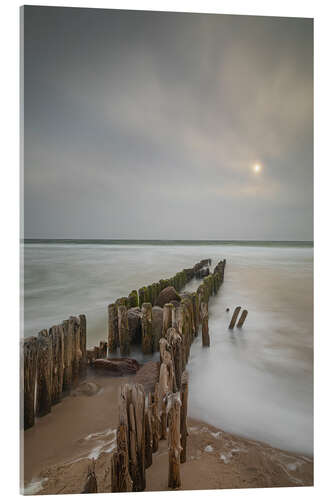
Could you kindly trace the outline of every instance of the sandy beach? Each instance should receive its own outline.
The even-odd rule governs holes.
[[[52,413],[36,421],[36,425],[24,433],[24,457],[25,461],[24,478],[24,494],[52,494],[81,493],[91,458],[96,459],[96,474],[99,492],[110,492],[110,455],[115,447],[116,429],[118,422],[118,392],[122,383],[140,381],[147,387],[149,370],[146,370],[146,377],[140,377],[140,369],[136,376],[118,378],[90,373],[87,379],[90,389],[94,388],[97,392],[91,396],[85,381],[79,388],[52,408]],[[188,417],[188,443],[187,462],[181,465],[182,490],[199,489],[248,488],[264,487],[313,486],[313,459],[309,457],[280,450],[263,443],[228,433],[204,422]],[[168,456],[167,441],[160,441],[158,450],[153,456],[153,465],[146,470],[146,491],[160,491],[167,490],[168,470]],[[157,373],[152,365],[150,373],[152,379]]]

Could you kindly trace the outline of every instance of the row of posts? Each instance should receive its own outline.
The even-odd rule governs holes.
[[[77,317],[72,316],[61,324],[41,331],[37,337],[33,336],[23,339],[21,346],[21,357],[22,362],[21,384],[24,388],[23,407],[23,426],[25,430],[33,426],[36,418],[49,414],[52,406],[60,401],[63,396],[78,385],[80,379],[86,376],[88,356],[92,354],[86,349],[87,337],[86,318],[83,314]],[[152,301],[143,308],[145,331],[146,352],[150,352],[151,324],[151,304],[155,304],[159,293],[167,286],[174,286],[178,291],[205,266],[210,263],[209,258],[198,263],[192,268],[184,269],[171,278],[162,280],[149,286],[140,288],[139,292],[133,290],[128,296],[119,299],[109,307],[109,346],[105,341],[100,342],[100,346],[94,348],[93,357],[106,357],[108,347],[110,352],[114,352],[119,344],[121,347],[121,356],[129,352],[129,342],[127,312],[128,307],[143,306],[145,301]]]
[[[185,369],[194,337],[198,335],[200,323],[202,327],[202,345],[209,345],[208,322],[208,303],[210,296],[217,294],[224,278],[225,260],[218,263],[213,272],[203,282],[195,293],[184,294],[179,306],[169,303],[164,305],[162,335],[159,341],[160,359],[159,379],[153,391],[146,394],[141,384],[125,384],[121,387],[119,399],[119,424],[117,430],[117,447],[111,456],[111,492],[143,491],[146,486],[145,470],[152,465],[153,455],[158,449],[160,440],[168,440],[169,463],[168,470],[168,488],[181,488],[180,464],[186,462],[187,437],[188,376]],[[92,475],[89,469],[84,492],[97,492],[96,476],[91,480]]]
[[[48,330],[42,330],[37,337],[25,338],[22,343],[22,350],[23,368],[22,372],[24,392],[24,430],[33,426],[35,422],[35,417],[40,417],[50,413],[51,407],[59,402],[63,396],[69,393],[71,389],[76,387],[81,379],[85,377],[87,368],[86,345],[86,318],[84,314],[77,317],[71,317],[60,325],[53,326]]]

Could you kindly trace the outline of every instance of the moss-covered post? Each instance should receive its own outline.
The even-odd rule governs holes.
[[[33,426],[35,422],[35,393],[37,370],[37,341],[36,337],[24,338],[23,345],[24,369],[24,430],[25,430]]]
[[[130,308],[137,307],[139,306],[139,302],[138,293],[136,290],[132,290],[128,297],[128,304]]]
[[[130,343],[129,330],[127,310],[126,306],[122,305],[118,307],[118,324],[119,332],[120,352],[121,356],[128,356],[130,352]]]
[[[152,325],[152,307],[151,303],[144,303],[141,310],[142,312],[141,322],[142,326],[142,350],[144,354],[149,354],[153,352],[153,348]]]
[[[109,353],[113,353],[117,351],[117,348],[119,344],[118,327],[118,315],[117,306],[114,302],[108,306],[108,349]]]
[[[240,305],[239,307],[238,305],[235,309],[233,314],[229,325],[229,329],[233,329],[237,320],[237,318],[241,309]]]

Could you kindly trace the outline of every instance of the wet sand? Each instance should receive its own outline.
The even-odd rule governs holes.
[[[118,392],[121,384],[130,381],[143,383],[148,382],[149,377],[157,375],[153,363],[144,376],[139,371],[137,376],[123,377],[117,378],[90,374],[87,380],[92,383],[89,389],[96,387],[98,391],[92,395],[76,391],[52,408],[52,413],[36,421],[36,426],[24,432],[24,478],[25,494],[43,494],[80,493],[83,488],[90,459],[96,458],[96,473],[99,492],[110,492],[110,455],[116,444],[116,429],[118,422]],[[189,418],[188,423],[189,430],[187,462],[181,465],[182,490],[209,489],[296,486],[311,486],[313,482],[313,462],[311,458],[279,450],[268,445],[230,434],[200,421]],[[168,460],[167,441],[160,441],[158,450],[153,457],[153,464],[146,472],[147,483],[146,491],[160,491],[167,490]]]

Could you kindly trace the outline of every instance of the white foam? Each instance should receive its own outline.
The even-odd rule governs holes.
[[[48,481],[48,478],[44,478],[42,479],[32,479],[32,480],[25,488],[24,486],[23,493],[25,495],[34,495],[41,491],[43,488],[44,483]]]
[[[204,449],[205,452],[213,452],[214,450],[214,449],[211,445],[207,445]]]

